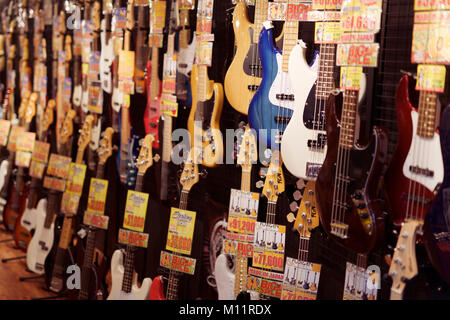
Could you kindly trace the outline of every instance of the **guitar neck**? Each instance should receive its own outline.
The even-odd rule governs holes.
[[[135,255],[137,248],[130,245],[127,245],[127,246],[125,250],[125,254],[123,266],[124,268],[124,273],[122,283],[122,291],[128,293],[130,293],[132,289],[133,278],[134,266]]]
[[[179,45],[180,49],[182,49],[187,48],[190,41],[189,17],[189,10],[184,9],[179,11],[180,13],[180,19],[182,27],[182,28],[179,33]]]
[[[299,241],[298,256],[298,260],[307,262],[308,261],[309,253],[309,247],[310,239],[309,237],[305,237],[299,236]]]
[[[268,4],[268,0],[256,0],[255,7],[255,12],[253,34],[253,42],[258,45],[259,36],[261,32],[263,26],[263,22],[267,20]]]
[[[271,224],[275,224],[276,210],[276,202],[268,201],[266,215],[266,223]]]
[[[334,68],[335,60],[336,44],[321,44],[319,54],[319,69],[316,87],[316,98],[319,99],[324,100],[328,99],[329,95],[334,88]]]
[[[345,149],[352,150],[355,138],[356,115],[357,111],[358,91],[346,90],[344,93],[344,97],[342,110],[341,121],[340,135],[339,142],[339,147]]]
[[[95,247],[96,233],[95,229],[89,228],[86,244],[85,254],[84,256],[82,270],[81,288],[79,294],[80,299],[89,299],[89,291],[88,291],[90,283],[90,279],[89,272],[93,265],[94,251]]]
[[[197,65],[198,69],[198,76],[197,91],[198,101],[206,101],[208,97],[207,96],[207,83],[208,79],[207,66],[205,65]]]
[[[417,128],[417,135],[423,138],[433,138],[435,131],[435,126],[437,110],[437,93],[425,91],[421,91],[419,98],[419,118]]]
[[[159,56],[159,48],[154,46],[152,49],[151,71],[151,79],[150,94],[150,98],[152,101],[156,99],[158,98],[160,86],[160,81],[158,76]]]
[[[292,49],[297,45],[298,41],[298,33],[299,21],[285,21],[284,30],[283,49],[282,54],[283,52],[282,59],[282,70],[287,73],[289,69],[289,60]]]
[[[175,271],[171,270],[170,269],[167,287],[166,298],[168,300],[177,300],[178,298],[178,287],[179,279],[176,274]]]
[[[242,169],[241,186],[241,190],[246,192],[250,192],[251,182],[251,166],[250,169]]]

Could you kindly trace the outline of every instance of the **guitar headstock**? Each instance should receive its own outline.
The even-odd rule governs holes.
[[[406,285],[405,281],[414,278],[418,273],[418,268],[415,249],[416,245],[416,235],[419,230],[421,230],[423,223],[422,221],[407,219],[402,225],[400,233],[398,238],[397,243],[391,263],[389,271],[389,275],[392,279],[391,294],[391,299],[401,299]]]
[[[25,122],[26,124],[30,124],[36,113],[36,104],[38,99],[38,95],[36,92],[32,92],[30,96],[24,112],[24,116]]]
[[[303,195],[297,214],[296,219],[294,223],[294,227],[299,233],[301,237],[305,237],[309,238],[311,235],[311,231],[316,228],[319,224],[319,217],[316,209],[315,186],[315,182],[309,181],[306,185],[304,190]]]
[[[22,42],[21,40],[22,51],[22,60],[28,60],[29,58],[29,41],[27,37],[23,37]]]
[[[253,131],[247,126],[244,132],[237,157],[237,163],[240,164],[243,170],[250,171],[253,164],[257,162],[257,156],[258,158],[257,149],[257,144],[256,137]]]
[[[100,25],[101,21],[100,16],[100,3],[99,1],[95,1],[92,8],[91,15],[91,19],[93,23],[93,28],[94,32],[98,32],[100,29]]]
[[[113,5],[112,0],[103,0],[103,4],[102,9],[103,7],[103,13],[106,14],[111,14],[113,11]]]
[[[30,92],[28,91],[24,91],[19,107],[18,112],[18,116],[20,121],[24,121],[23,120],[25,116],[25,112],[28,102],[30,96]]]
[[[44,132],[49,130],[49,128],[53,122],[54,120],[54,110],[56,106],[55,100],[54,99],[50,99],[47,104],[47,106],[45,109],[42,122],[42,129]]]
[[[85,150],[89,144],[91,140],[92,127],[93,125],[94,119],[93,115],[87,115],[81,129],[80,128],[80,132],[78,140],[78,151]]]
[[[183,191],[190,191],[193,186],[199,181],[199,175],[198,164],[194,163],[192,155],[192,150],[189,154],[184,166],[180,179],[180,183],[183,187]]]
[[[274,151],[271,157],[271,161],[267,173],[262,193],[267,197],[268,201],[273,202],[277,202],[278,196],[285,191],[285,186],[284,177],[282,169],[282,163],[281,156],[279,151]]]
[[[140,175],[144,175],[147,170],[153,165],[153,160],[158,161],[159,159],[160,158],[156,155],[154,158],[153,154],[152,147],[154,139],[155,139],[153,135],[149,134],[147,134],[144,139],[140,142],[141,146],[141,147],[138,158],[136,162],[136,166],[138,169],[138,174]]]
[[[132,30],[134,27],[135,22],[134,13],[134,0],[128,0],[127,2],[126,21],[126,27],[128,30]]]
[[[72,136],[73,134],[73,120],[76,116],[76,112],[72,109],[70,109],[67,114],[63,122],[63,124],[61,128],[60,139],[63,144],[67,143]]]
[[[105,164],[109,157],[112,156],[113,151],[112,138],[114,133],[114,129],[110,127],[108,127],[102,134],[103,136],[99,143],[98,155],[100,164]]]
[[[66,35],[65,38],[64,47],[65,54],[65,58],[67,65],[72,59],[72,38],[70,35]]]

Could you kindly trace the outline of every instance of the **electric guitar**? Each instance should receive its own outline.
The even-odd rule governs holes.
[[[405,280],[409,280],[419,273],[415,253],[416,235],[421,234],[425,217],[430,208],[436,190],[444,178],[444,167],[439,136],[435,129],[435,125],[437,113],[437,93],[425,91],[420,92],[418,112],[409,102],[408,83],[408,78],[406,74],[400,81],[397,91],[396,98],[399,138],[397,147],[386,175],[386,189],[391,210],[392,222],[397,226],[401,224],[401,228],[389,272],[393,281],[391,289],[391,299],[402,299],[404,289],[406,285]]]
[[[442,115],[439,131],[441,142],[441,148],[443,152],[444,169],[445,175],[439,191],[434,200],[429,212],[427,213],[424,226],[424,238],[427,251],[431,261],[443,279],[450,284],[450,273],[447,266],[450,262],[450,174],[450,108],[447,106]]]
[[[76,215],[68,214],[64,214],[61,230],[58,243],[55,242],[50,255],[48,255],[45,261],[45,276],[48,289],[54,292],[59,293],[63,291],[65,287],[66,271],[67,266],[71,264],[73,255],[69,252],[73,234]],[[91,139],[91,132],[94,119],[93,115],[87,115],[80,131],[80,134],[78,140],[78,148],[75,163],[82,164],[85,151]]]
[[[197,34],[194,31],[191,43],[189,45],[190,39],[190,32],[191,34],[189,19],[189,9],[180,9],[179,12],[180,23],[179,40],[179,49],[177,59],[177,98],[182,101],[185,101],[188,106],[190,106],[192,101],[189,99],[191,94],[190,81],[190,74],[194,63]]]
[[[137,275],[134,271],[134,264],[137,247],[127,244],[125,250],[116,250],[113,255],[111,261],[111,268],[112,284],[108,299],[109,300],[142,300],[147,299],[152,281],[150,278],[145,278],[139,288],[137,285]],[[152,154],[152,145],[154,141],[154,137],[150,133],[143,140],[139,156],[136,162],[136,166],[138,169],[138,176],[135,190],[142,193],[144,176],[146,172],[153,164],[154,158]]]
[[[237,111],[243,114],[247,115],[250,102],[253,96],[258,88],[261,81],[262,72],[258,49],[258,40],[263,24],[267,17],[268,5],[268,0],[256,0],[255,5],[255,13],[254,24],[251,24],[247,15],[247,7],[245,1],[239,1],[234,9],[233,16],[233,27],[237,49],[233,60],[225,76],[224,85],[225,92],[227,99],[232,107]]]
[[[107,263],[106,258],[101,250],[96,246],[98,229],[91,227],[87,227],[87,237],[85,246],[83,249],[83,240],[77,236],[76,250],[77,254],[77,264],[82,266],[81,271],[81,287],[78,294],[78,299],[83,300],[94,300],[103,299],[106,292],[106,285],[104,281],[107,271]],[[112,142],[112,137],[115,131],[110,127],[104,131],[103,136],[100,142],[100,147],[98,151],[99,161],[97,168],[96,178],[100,179],[104,179],[104,171],[107,160],[112,156],[113,149]]]
[[[147,97],[147,106],[144,115],[144,122],[146,134],[152,134],[155,138],[152,148],[159,149],[159,128],[161,100],[161,82],[158,75],[159,65],[159,47],[153,44],[151,46],[151,61],[149,66],[148,71],[150,75],[148,78],[149,93]]]
[[[236,255],[235,262],[234,273],[230,268],[228,262],[228,258],[225,254],[221,254],[216,258],[215,270],[214,274],[216,279],[218,295],[218,300],[232,300],[238,298],[249,298],[248,293],[246,294],[248,258],[246,256]],[[244,133],[237,158],[237,163],[241,165],[242,169],[241,186],[242,191],[250,192],[252,164],[257,162],[257,147],[256,138],[249,127],[247,127]]]
[[[194,151],[194,156],[195,161],[199,161],[199,163],[208,167],[214,167],[221,163],[223,158],[223,140],[219,125],[221,115],[223,106],[223,99],[224,97],[222,84],[209,80],[207,65],[199,65],[195,63],[191,72],[192,106],[188,119],[188,129],[191,139],[191,147]],[[201,12],[200,16],[205,13]],[[200,57],[196,56],[196,60]]]
[[[121,109],[123,102],[123,94],[121,90],[119,90],[119,77],[118,73],[119,67],[119,54],[123,46],[123,33],[117,34],[117,30],[112,39],[113,43],[114,60],[113,63],[113,75],[111,104],[113,111],[113,126],[115,131],[119,131],[119,113]],[[118,9],[122,7],[122,0],[115,0],[114,8]],[[127,10],[127,14],[131,14],[131,13]],[[134,18],[132,22],[134,25]]]
[[[111,33],[112,12],[113,10],[112,0],[103,0],[103,14],[104,18],[101,22],[101,44],[100,67],[100,79],[102,88],[106,93],[111,94],[112,90],[112,78],[111,69],[112,63],[114,59],[113,44],[113,39]]]
[[[251,128],[256,130],[259,139],[262,139],[266,144],[268,148],[278,149],[281,142],[281,137],[292,114],[294,95],[291,85],[286,82],[286,85],[279,89],[281,77],[286,78],[286,74],[283,76],[283,71],[287,72],[288,62],[289,61],[287,55],[282,55],[281,51],[276,48],[273,37],[273,24],[269,21],[265,21],[259,39],[258,47],[262,69],[262,80],[250,104],[248,112],[249,123]],[[298,34],[298,22],[288,21],[289,28],[285,27],[285,32],[283,46],[292,48],[297,40]]]
[[[341,245],[356,253],[369,253],[384,236],[384,218],[377,196],[377,188],[382,175],[387,156],[387,133],[382,128],[374,127],[371,140],[366,146],[359,145],[355,138],[355,126],[358,97],[358,91],[347,90],[342,94],[336,95],[331,94],[326,107],[326,127],[328,146],[326,158],[320,170],[316,183],[316,203],[322,225],[327,234]],[[338,115],[339,109],[343,111]]]
[[[180,276],[179,272],[170,270],[168,279],[166,285],[166,293],[164,289],[165,281],[162,276],[159,276],[154,279],[150,289],[149,300],[178,300],[178,285]],[[199,174],[198,167],[193,158],[192,151],[188,156],[180,178],[180,184],[182,185],[182,189],[180,197],[179,208],[183,210],[187,210],[188,199],[189,193],[192,188],[199,180]]]
[[[100,6],[98,1],[93,1],[85,0],[84,3],[84,15],[83,19],[85,23],[92,20],[93,26],[93,38],[91,42],[91,46],[87,46],[88,50],[84,50],[82,53],[82,59],[84,58],[83,55],[89,55],[94,51],[92,47],[98,41],[100,25],[100,21],[94,21],[93,9],[97,8],[98,11]],[[88,114],[89,91],[88,76],[82,72],[81,83],[81,120],[83,121],[86,114]],[[96,28],[97,32],[94,31]]]
[[[54,244],[55,240],[55,218],[59,211],[61,196],[60,192],[53,190],[49,190],[48,194],[48,198],[43,198],[38,202],[36,210],[34,212],[35,230],[27,249],[27,255],[26,260],[27,268],[31,271],[38,274],[44,274],[47,258],[52,249],[53,255],[56,248]],[[73,122],[76,115],[76,111],[71,109],[68,113],[64,120],[61,132],[59,136],[61,140],[60,145],[71,144],[71,138],[73,134]],[[53,122],[53,111],[55,107],[55,101],[50,99],[45,114],[47,113],[48,123]]]
[[[82,45],[81,40],[74,36],[73,57],[73,85],[72,102],[73,106],[77,113],[81,117],[82,111],[81,107],[82,95]],[[84,0],[75,2],[77,6],[76,10],[81,13],[82,9],[83,1]],[[79,26],[80,30],[82,28],[81,23]]]

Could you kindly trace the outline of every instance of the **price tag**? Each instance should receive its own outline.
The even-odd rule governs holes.
[[[162,48],[163,46],[163,34],[151,34],[149,37],[149,46],[151,47],[155,47]]]
[[[314,264],[309,262],[301,261],[287,257],[286,260],[286,266],[284,274],[282,289],[281,300],[316,300],[319,283],[321,266],[320,264]]]
[[[108,180],[93,178],[91,180],[89,191],[88,202],[87,207],[87,211],[97,215],[102,215],[104,214],[106,198],[107,194],[108,186]]]
[[[83,218],[83,224],[93,227],[101,229],[106,230],[108,229],[109,217],[102,214],[97,214],[87,211],[86,211]]]
[[[151,0],[135,0],[135,6],[147,6],[149,5],[149,1]]]
[[[311,9],[311,3],[300,3],[296,4],[283,2],[272,2],[267,4],[269,5],[268,9],[268,19],[275,21],[308,21],[308,13]]]
[[[46,188],[54,190],[61,192],[64,192],[66,183],[66,181],[65,179],[57,178],[58,177],[45,176],[43,186]]]
[[[421,91],[427,91],[432,92],[443,93],[445,88],[446,68],[442,65],[423,65],[418,65],[417,75],[416,90]]]
[[[45,164],[47,163],[50,149],[50,144],[38,140],[34,142],[34,147],[32,156],[32,160],[34,161],[41,162]]]
[[[119,78],[119,90],[125,94],[134,94],[134,83],[133,78],[134,74],[134,70],[135,52],[133,51],[126,51],[122,50],[119,55],[119,68],[118,72]]]
[[[308,15],[307,21],[314,21],[318,22],[331,21],[340,21],[341,16],[341,12],[339,11],[326,11],[310,10],[307,15]]]
[[[195,0],[178,0],[178,8],[181,10],[191,10],[195,9]]]
[[[360,1],[362,0],[349,0],[342,3],[341,14],[341,27],[343,32],[373,32],[377,33],[380,29],[382,6],[382,0]]]
[[[151,18],[150,21],[150,34],[162,34],[163,32],[163,28],[165,27],[166,7],[166,1],[152,1],[152,5],[150,11]]]
[[[375,34],[373,33],[341,33],[340,36],[340,42],[343,43],[373,43],[375,40]]]
[[[30,166],[31,158],[31,153],[22,151],[17,151],[15,157],[15,165],[19,167],[22,167],[27,168]]]
[[[149,235],[145,233],[132,231],[120,228],[119,233],[118,242],[122,244],[136,246],[136,247],[140,247],[147,248],[148,244],[148,239]]]
[[[445,64],[450,64],[450,31],[449,33],[450,23],[435,23],[431,24],[415,24],[413,28],[413,34],[412,47],[411,62],[416,63]]]
[[[70,168],[69,174],[66,186],[61,202],[61,212],[68,214],[77,214],[78,207],[80,200],[82,192],[86,170],[86,165],[74,163],[71,163]]]
[[[257,292],[264,295],[279,298],[281,297],[282,287],[282,281],[276,281],[262,278],[251,275],[247,275],[247,288],[248,290]]]
[[[253,254],[253,244],[251,243],[246,243],[235,240],[225,239],[223,241],[223,253],[226,254],[234,255],[245,256],[249,258],[252,258]]]
[[[29,173],[32,178],[42,179],[46,167],[46,163],[44,163],[36,161],[31,160],[30,168],[29,169]]]
[[[428,10],[450,10],[450,2],[447,0],[415,0],[414,5],[414,9],[415,11]]]
[[[89,64],[89,77],[95,79],[93,80],[97,80],[98,76],[100,72],[100,53],[99,51],[95,51],[91,53]]]
[[[414,17],[414,24],[429,24],[438,22],[445,22],[448,24],[450,20],[450,10],[448,11],[431,11],[419,12],[415,12]]]
[[[169,115],[173,117],[177,117],[178,115],[178,104],[177,102],[169,101],[166,99],[162,99],[161,102],[161,112],[165,114]]]
[[[126,27],[126,8],[124,7],[122,8],[117,8],[113,9],[113,14],[112,25],[117,32],[117,29],[125,29]]]
[[[31,153],[33,152],[36,135],[36,133],[32,132],[22,132],[18,138],[17,139],[16,146],[16,150],[20,151],[29,152],[30,154],[30,160],[31,158]]]
[[[312,8],[316,10],[333,10],[340,9],[342,5],[343,0],[313,0],[312,4]]]
[[[11,127],[11,122],[8,120],[0,119],[0,145],[2,146],[6,146],[8,141],[8,138]]]
[[[286,227],[282,225],[268,224],[260,222],[256,222],[255,227],[255,235],[253,251],[253,266],[278,271],[283,271],[284,263],[285,233]]]
[[[196,56],[196,64],[201,65],[211,66],[212,62],[212,55],[213,43],[211,42],[202,42],[202,43],[197,44],[195,58]]]
[[[93,113],[102,114],[103,112],[103,92],[101,86],[101,82],[99,81],[90,81],[88,91],[88,110]]]
[[[183,210],[176,208],[172,208],[170,217],[168,234],[167,235],[166,249],[171,251],[176,252],[187,255],[190,255],[191,251],[196,217],[196,212],[193,211]]]
[[[240,233],[250,234],[254,234],[255,230],[255,225],[257,217],[257,213],[259,204],[259,194],[233,189],[231,191],[229,207],[228,224],[228,230]]]
[[[12,126],[10,135],[8,143],[7,148],[9,151],[14,152],[16,151],[16,143],[18,138],[21,134],[25,132],[25,128],[24,127],[16,126]]]
[[[47,170],[47,175],[52,175],[61,178],[66,179],[69,174],[70,169],[71,159],[70,157],[63,156],[56,154],[52,153],[50,156],[49,164]]]
[[[344,287],[343,300],[377,300],[378,288],[378,284],[380,280],[378,274],[357,266],[351,263],[347,262],[346,267],[346,271]]]
[[[338,44],[337,50],[336,63],[337,66],[352,66],[373,67],[377,66],[379,47],[379,43],[372,43],[368,44]]]
[[[341,31],[340,28],[340,23],[338,22],[316,22],[315,25],[315,43],[320,44],[336,44],[336,43],[340,42]]]
[[[211,34],[212,30],[212,20],[208,18],[202,17],[197,17],[197,23],[196,27],[197,27],[196,31],[199,35],[204,33],[207,34]]]
[[[359,91],[361,86],[361,81],[363,69],[362,67],[341,67],[340,80],[340,86],[341,90],[352,90]]]
[[[192,275],[195,273],[196,259],[191,258],[177,255],[175,254],[164,251],[161,251],[160,260],[160,266],[172,270]]]
[[[148,199],[149,195],[145,193],[129,190],[127,196],[123,226],[123,228],[140,232],[144,232],[146,214],[147,212]]]

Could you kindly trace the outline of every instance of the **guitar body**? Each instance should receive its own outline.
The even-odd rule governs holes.
[[[112,87],[111,68],[112,63],[114,59],[114,54],[112,36],[106,41],[106,21],[104,18],[101,22],[101,49],[102,47],[100,58],[100,78],[102,89],[109,94],[111,94]]]
[[[445,176],[439,191],[434,200],[429,211],[426,216],[424,227],[424,242],[431,261],[440,275],[446,282],[450,284],[450,272],[449,268],[450,262],[450,218],[449,214],[450,202],[450,109],[448,106],[443,112],[439,129],[441,143],[441,147],[443,151],[443,156]]]
[[[416,131],[418,119],[418,114],[415,108],[411,104],[409,99],[408,84],[408,76],[404,76],[400,81],[396,95],[397,117],[399,132],[397,147],[394,153],[390,164],[385,176],[385,185],[386,195],[390,209],[390,216],[392,221],[395,226],[400,226],[407,214],[408,198],[412,197],[420,200],[421,205],[414,206],[417,213],[415,215],[419,217],[424,218],[429,209],[434,196],[433,192],[443,178],[444,172],[442,158],[438,155],[442,155],[439,136],[436,132],[433,139],[424,139],[416,135]],[[417,176],[409,171],[414,151],[414,139],[417,139],[416,143],[421,143],[424,150],[429,150],[429,155],[436,155],[427,159],[429,163],[424,164],[424,168],[431,168],[435,171],[433,177]],[[410,184],[414,182],[418,182],[414,184],[414,188],[410,188]]]
[[[13,234],[13,236],[16,246],[24,251],[26,251],[30,241],[32,237],[31,230],[30,230],[22,225],[22,219],[26,208],[28,199],[25,199],[25,201],[21,208],[21,214],[18,215],[17,218]]]
[[[274,105],[269,98],[269,94],[281,67],[282,58],[281,51],[276,48],[273,39],[273,29],[269,28],[263,27],[259,39],[259,51],[262,68],[262,79],[259,87],[251,101],[248,112],[249,123],[250,127],[256,131],[259,138],[263,138],[265,134],[260,131],[266,129],[266,142],[268,148],[275,147],[282,141],[279,134],[285,130],[287,122],[276,118],[279,117],[290,118],[292,114],[292,110]],[[272,130],[276,130],[277,133],[272,134]]]
[[[226,96],[231,106],[237,111],[245,115],[248,114],[249,103],[261,81],[261,78],[257,76],[255,70],[252,70],[251,65],[259,65],[258,43],[254,43],[254,37],[259,35],[254,35],[254,25],[250,23],[247,13],[247,7],[245,2],[238,2],[234,8],[233,17],[233,27],[237,49],[232,62],[225,76],[224,87]]]
[[[378,184],[381,178],[387,155],[387,146],[388,140],[387,133],[382,128],[374,127],[372,136],[368,145],[364,147],[355,144],[349,154],[349,170],[348,175],[350,179],[345,196],[343,200],[346,207],[343,211],[343,221],[348,227],[347,239],[342,238],[331,233],[331,226],[333,214],[334,189],[330,186],[336,186],[336,169],[340,132],[340,122],[338,116],[342,103],[343,98],[342,93],[337,96],[331,94],[326,107],[326,123],[328,147],[327,154],[316,182],[316,203],[322,225],[328,235],[341,245],[356,253],[369,253],[384,236],[384,220],[379,201],[376,196]]]
[[[166,300],[166,298],[164,292],[165,291],[164,284],[162,276],[157,276],[159,277],[154,278],[151,285],[150,290],[149,296],[149,300]]]
[[[5,185],[5,180],[8,168],[9,161],[7,160],[9,159],[3,159],[5,160],[1,161],[0,168],[0,191],[2,187],[3,189],[4,183]]]
[[[26,202],[28,195],[28,187],[24,186],[22,191],[18,196],[17,193],[20,192],[16,189],[15,185],[11,184],[9,195],[9,199],[6,206],[4,216],[4,222],[6,229],[13,232],[16,228],[16,224],[20,224],[20,220],[24,211],[26,207]],[[16,196],[20,197],[19,198],[18,208],[12,208],[12,204]],[[20,248],[23,249],[25,248]]]
[[[112,256],[111,265],[112,286],[107,300],[146,300],[148,297],[152,280],[149,278],[145,278],[142,283],[141,287],[137,287],[137,276],[133,277],[133,283],[131,292],[129,293],[122,291],[122,283],[124,272],[123,262],[124,260],[124,256],[121,250],[116,250]]]
[[[152,134],[155,138],[153,144],[153,148],[159,149],[159,127],[161,112],[160,114],[161,97],[160,92],[161,94],[161,80],[156,84],[158,87],[158,97],[152,100],[150,95],[151,85],[151,78],[152,77],[148,76],[146,86],[147,84],[147,106],[145,110],[144,117],[144,123],[146,134]],[[151,74],[151,61],[148,61],[147,66],[147,70],[148,74]]]
[[[27,249],[27,259],[26,257],[27,268],[33,272],[39,274],[45,273],[44,266],[48,255],[53,246],[55,234],[54,227],[54,221],[48,229],[44,227],[46,217],[47,199],[41,199],[38,203],[37,208],[32,210],[35,217],[35,231]]]
[[[177,72],[188,78],[189,78],[189,74],[192,70],[194,63],[195,54],[196,42],[196,34],[194,31],[193,36],[191,43],[185,48],[181,48],[178,53],[177,58]]]
[[[230,269],[227,256],[224,254],[220,254],[216,260],[214,273],[217,286],[218,298],[220,300],[234,300],[235,298],[234,290],[235,280],[235,276],[234,272]]]
[[[197,140],[195,133],[197,134],[197,137],[201,136],[201,146],[203,153],[202,164],[209,167],[214,167],[223,161],[223,140],[219,124],[223,106],[223,101],[224,97],[223,90],[223,86],[219,83],[214,83],[214,81],[207,79],[206,89],[207,97],[207,101],[199,101],[197,96],[198,76],[198,68],[195,64],[192,69],[191,80],[191,84],[193,101],[191,110],[188,119],[188,128],[191,139]],[[197,126],[200,121],[201,127]],[[203,112],[203,117],[199,114]],[[191,146],[195,144],[191,141]]]

